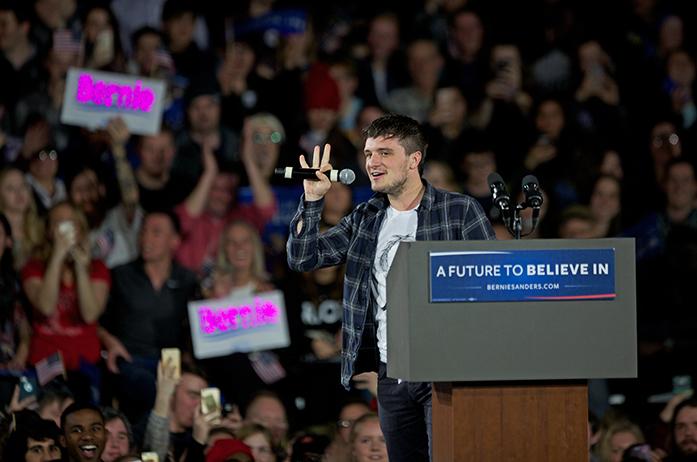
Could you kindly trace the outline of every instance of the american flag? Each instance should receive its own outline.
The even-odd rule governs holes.
[[[110,254],[114,247],[115,239],[114,230],[108,229],[99,234],[96,238],[93,244],[92,253],[92,257],[95,258],[105,260]]]
[[[38,380],[41,386],[45,385],[55,378],[61,376],[65,377],[65,370],[62,355],[59,351],[37,362],[35,366]]]
[[[249,359],[254,370],[260,379],[267,385],[272,384],[282,379],[286,376],[286,372],[275,353],[268,351],[249,353]]]
[[[74,53],[78,54],[80,52],[81,46],[80,42],[73,37],[72,31],[65,29],[56,30],[53,34],[53,50],[59,53]]]

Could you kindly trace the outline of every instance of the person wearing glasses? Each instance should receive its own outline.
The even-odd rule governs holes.
[[[263,178],[271,182],[274,170],[277,165],[282,146],[286,139],[285,131],[281,122],[277,117],[270,113],[265,112],[255,114],[249,117],[246,122],[250,125],[252,143],[251,148],[253,154],[252,158]]]
[[[353,456],[353,451],[350,442],[350,438],[355,422],[363,416],[371,412],[370,408],[366,402],[359,399],[347,401],[340,410],[338,419],[336,422],[336,433],[334,439],[327,449],[326,454],[330,460],[337,461],[351,461]]]
[[[57,177],[59,165],[58,154],[57,150],[51,145],[47,145],[38,150],[31,155],[28,165],[28,173],[26,178],[33,192],[37,207],[37,211],[40,216],[46,216],[47,212],[55,205],[67,199],[67,191],[64,183],[61,179]]]

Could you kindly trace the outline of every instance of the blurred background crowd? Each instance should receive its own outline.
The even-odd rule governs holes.
[[[498,171],[517,195],[522,176],[535,173],[546,196],[540,225],[526,238],[635,237],[637,256],[639,378],[634,380],[595,380],[589,385],[593,455],[603,461],[621,460],[623,447],[647,440],[656,451],[675,451],[674,407],[690,394],[697,369],[697,311],[692,286],[697,279],[697,183],[694,160],[697,151],[696,42],[689,1],[629,0],[607,3],[596,0],[435,0],[326,2],[259,0],[229,2],[177,0],[0,0],[0,396],[7,432],[6,454],[39,437],[21,432],[40,427],[35,418],[56,421],[72,401],[103,404],[109,437],[103,461],[143,450],[159,452],[161,460],[227,460],[217,440],[237,438],[252,448],[254,460],[319,460],[386,458],[377,422],[372,414],[374,377],[366,375],[347,391],[339,386],[343,268],[328,268],[305,274],[290,273],[285,264],[285,236],[303,188],[272,175],[275,167],[296,166],[298,155],[330,142],[333,168],[351,168],[359,174],[351,188],[335,182],[325,200],[322,227],[331,227],[371,193],[364,171],[362,128],[388,111],[409,115],[423,124],[429,144],[424,175],[434,186],[475,196],[489,214],[499,239],[510,238],[491,203],[487,175]],[[193,356],[187,311],[188,301],[255,294],[272,290],[283,291],[291,341],[287,348],[199,360]],[[68,68],[77,67],[165,80],[166,95],[159,134],[134,136],[120,117],[93,131],[60,123]],[[200,389],[216,386],[223,392],[223,416],[212,423],[200,415]],[[161,348],[178,347],[183,354],[181,376],[159,361]],[[40,385],[32,381],[36,365],[40,376],[59,368],[60,376]]]

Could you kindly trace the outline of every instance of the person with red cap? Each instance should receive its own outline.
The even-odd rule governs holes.
[[[232,438],[226,438],[217,441],[211,446],[206,455],[206,462],[227,462],[231,461],[240,462],[254,462],[251,448],[239,440]]]

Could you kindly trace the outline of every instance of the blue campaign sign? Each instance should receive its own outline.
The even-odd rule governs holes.
[[[517,250],[501,251],[430,252],[430,281],[430,302],[492,301],[587,300],[615,299],[615,250],[611,248],[594,249]]]

